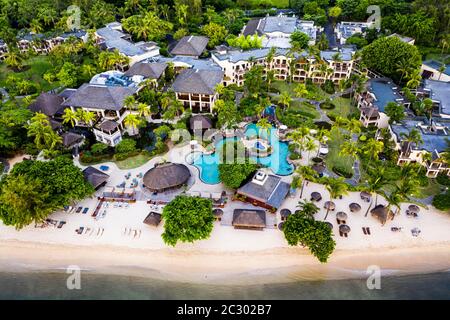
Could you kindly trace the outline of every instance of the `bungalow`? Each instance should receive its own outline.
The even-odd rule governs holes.
[[[8,54],[8,47],[6,43],[1,39],[0,40],[0,61],[4,60],[6,57],[7,52]]]
[[[78,108],[95,113],[96,117],[94,121],[90,123],[85,123],[81,120],[76,121],[76,126],[87,126],[93,128],[93,132],[97,140],[111,146],[116,146],[122,139],[122,133],[125,129],[123,122],[125,118],[130,112],[124,106],[124,101],[127,97],[136,94],[136,88],[119,86],[110,86],[102,85],[84,84],[72,94],[63,102],[63,106],[69,107],[74,111]]]
[[[252,203],[253,205],[262,207],[270,210],[274,212],[279,208],[290,190],[290,185],[287,183],[282,181],[281,178],[275,175],[268,174],[261,170],[254,175],[251,181],[248,182],[239,188],[236,192],[236,197]]]
[[[194,36],[186,36],[182,38],[170,52],[172,55],[185,56],[196,58],[202,55],[205,50],[209,40],[207,37],[201,36]]]
[[[79,41],[83,41],[85,44],[88,40],[89,36],[87,32],[83,30],[74,30],[72,31],[63,33],[54,37],[45,40],[49,48],[49,50],[52,50],[57,46],[65,42],[70,39],[75,39]]]
[[[52,127],[52,129],[58,132],[61,132],[62,126],[62,116],[66,107],[62,105],[64,98],[58,95],[52,93],[42,92],[38,97],[28,108],[33,112],[40,112],[46,115],[48,118]]]
[[[364,127],[374,126],[377,127],[380,119],[380,114],[377,108],[373,107],[364,107],[360,108],[360,120]]]
[[[179,73],[172,85],[172,87],[175,92],[177,100],[183,103],[185,107],[190,109],[193,113],[204,113],[202,112],[212,113],[215,101],[218,99],[218,94],[216,90],[216,86],[223,81],[223,72],[219,70],[209,70],[187,69]]]
[[[132,81],[139,82],[145,80],[147,80],[153,83],[156,88],[158,85],[158,80],[165,76],[165,71],[167,67],[167,63],[161,62],[153,63],[143,62],[139,62],[130,67],[130,69],[124,73],[125,76],[134,80]]]
[[[232,224],[235,229],[242,229],[263,230],[266,226],[266,214],[265,210],[240,209],[235,209],[233,213],[233,217]]]
[[[398,124],[392,124],[390,128],[393,139],[399,152],[399,156],[397,164],[401,165],[405,163],[416,162],[421,164],[427,168],[427,177],[435,178],[441,171],[450,175],[450,167],[442,159],[442,153],[447,151],[448,146],[447,141],[450,137],[450,122],[444,122],[440,123],[433,121],[430,123],[426,118],[422,121],[416,120],[405,120]],[[413,128],[419,130],[423,142],[419,145],[404,139],[401,134],[409,134]],[[428,153],[431,154],[431,160],[424,156]]]
[[[109,178],[109,175],[95,168],[95,167],[90,166],[85,168],[82,172],[84,176],[84,179],[92,185],[95,190],[97,190],[102,187],[105,186]]]
[[[103,28],[98,29],[95,34],[97,44],[103,49],[109,51],[118,50],[120,54],[124,55],[130,59],[130,65],[158,55],[159,55],[159,48],[155,42],[143,42],[133,43],[131,40],[131,36],[123,32],[121,23],[116,22],[108,24]]]
[[[337,41],[342,45],[346,44],[347,39],[356,34],[360,34],[364,35],[368,29],[372,28],[375,24],[372,22],[349,22],[343,21],[336,24],[334,31],[336,35]]]
[[[446,82],[450,82],[450,64],[446,65],[440,62],[433,60],[428,60],[423,62],[421,68],[422,74],[422,78]]]
[[[450,82],[444,82],[427,79],[423,81],[422,87],[417,90],[416,95],[425,98],[430,98],[433,102],[434,107],[433,110],[433,115],[439,117],[450,119]]]
[[[27,53],[30,50],[32,50],[39,54],[47,54],[50,50],[49,46],[44,35],[42,34],[38,34],[28,33],[17,37],[17,46],[21,54]]]

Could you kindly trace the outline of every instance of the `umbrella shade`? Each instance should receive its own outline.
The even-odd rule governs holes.
[[[278,229],[281,230],[283,230],[284,222],[280,222],[278,225]]]
[[[311,195],[311,200],[318,201],[320,201],[322,198],[320,193],[318,192],[312,192]]]
[[[223,211],[224,210],[220,209],[217,208],[213,210],[213,215],[217,217],[221,217],[223,215]]]
[[[420,211],[420,208],[416,205],[413,204],[409,206],[408,209],[410,212],[417,213]]]
[[[326,201],[324,204],[324,208],[327,209],[333,210],[335,209],[335,205],[334,202],[330,201]]]
[[[325,222],[325,223],[332,231],[333,227],[333,224],[329,222]]]
[[[339,231],[344,234],[346,234],[350,232],[351,228],[347,225],[344,224],[339,226]]]
[[[281,217],[286,218],[290,215],[291,215],[291,211],[289,209],[285,208],[283,209],[281,209],[280,213]]]
[[[325,170],[325,166],[317,164],[315,165],[313,165],[312,168],[314,170],[319,174],[322,174]]]
[[[370,200],[371,198],[371,194],[365,191],[361,192],[360,195],[361,199],[366,200]]]
[[[336,214],[336,218],[341,221],[345,221],[348,218],[346,213],[341,211]]]
[[[349,206],[350,211],[353,212],[359,212],[361,210],[361,206],[357,203],[351,203]]]

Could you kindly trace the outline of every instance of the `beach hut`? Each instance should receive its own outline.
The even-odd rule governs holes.
[[[162,217],[160,213],[155,212],[151,211],[144,220],[143,223],[144,223],[151,226],[158,226],[161,221]]]
[[[343,224],[339,226],[339,232],[342,237],[343,234],[346,238],[348,234],[351,230],[351,229],[348,225],[344,224]]]
[[[384,206],[380,204],[375,207],[370,211],[372,216],[376,218],[380,221],[383,226],[390,217],[392,219],[394,216],[394,214],[391,210]]]
[[[280,222],[278,225],[278,229],[281,231],[282,231],[284,226],[284,222]]]
[[[335,203],[331,201],[327,201],[324,203],[324,207],[327,211],[328,210],[334,211],[336,206],[335,207]]]
[[[333,224],[329,222],[325,222],[326,225],[332,230],[333,230]]]
[[[95,190],[97,190],[102,187],[105,186],[109,178],[109,175],[91,166],[90,166],[86,168],[82,172],[85,179],[85,180],[91,184]]]
[[[161,192],[172,189],[178,188],[187,183],[187,182],[191,176],[190,171],[186,166],[182,164],[168,162],[156,165],[151,169],[146,172],[143,178],[143,183],[146,188],[153,192]]]
[[[264,210],[242,209],[235,209],[233,213],[233,217],[232,224],[235,229],[243,229],[262,230],[266,227],[266,213]]]
[[[215,218],[217,221],[221,221],[223,214],[224,213],[222,209],[217,208],[213,210],[213,214]]]
[[[312,192],[311,195],[310,201],[314,201],[318,202],[322,200],[322,197],[320,193],[318,192]]]
[[[361,205],[360,205],[357,203],[351,203],[349,206],[350,211],[353,212],[359,212],[361,209]]]
[[[342,223],[345,224],[347,219],[348,218],[346,213],[341,211],[337,213],[336,216],[337,223],[340,224]]]
[[[290,210],[286,208],[282,209],[280,211],[281,220],[283,221],[287,219],[289,215],[293,214],[292,213],[291,210]]]
[[[371,194],[368,192],[364,191],[363,190],[360,194],[361,199],[367,202],[370,202],[371,200]]]

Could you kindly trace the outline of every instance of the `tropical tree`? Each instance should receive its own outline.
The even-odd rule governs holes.
[[[78,117],[77,112],[73,110],[70,108],[66,108],[62,117],[63,121],[63,123],[70,123],[72,127],[74,127],[76,122],[77,120],[78,122]]]
[[[292,98],[289,92],[285,91],[283,91],[280,96],[279,99],[279,103],[281,104],[287,109],[289,108],[291,101],[292,103]]]
[[[307,139],[306,143],[304,145],[305,150],[308,151],[308,157],[307,155],[308,162],[309,164],[310,158],[310,152],[316,150],[318,147],[313,139]]]
[[[260,131],[265,134],[265,138],[266,136],[269,141],[270,137],[270,131],[272,127],[272,126],[268,120],[266,119],[268,118],[262,118],[256,123],[257,127],[259,127]]]
[[[141,123],[141,120],[138,116],[134,114],[129,114],[125,117],[124,122],[125,126],[133,129],[133,135],[137,135],[136,130]]]
[[[137,110],[140,117],[142,117],[146,118],[150,116],[152,114],[150,106],[144,103],[139,103],[137,106]]]
[[[314,219],[314,215],[318,213],[320,209],[316,206],[313,202],[305,200],[301,200],[297,203],[299,204],[295,207],[299,208],[302,213],[307,217],[311,219]]]
[[[23,59],[19,52],[16,50],[10,49],[5,55],[4,61],[6,65],[12,68],[19,70],[22,68]]]
[[[409,74],[407,76],[408,81],[407,81],[406,85],[408,88],[415,89],[419,86],[422,79],[419,69],[415,69]]]
[[[411,63],[405,58],[403,58],[399,60],[396,65],[396,71],[402,74],[401,75],[399,82],[400,83],[401,83],[404,76],[408,74],[410,72],[411,68]]]
[[[34,137],[34,143],[38,149],[47,149],[51,146],[55,144],[56,140],[53,134],[55,134],[50,125],[50,123],[46,115],[42,113],[38,112],[31,118],[30,123],[28,127],[27,135],[30,137]]]
[[[364,154],[375,160],[378,159],[378,155],[383,151],[384,147],[384,143],[375,139],[372,138],[367,140],[362,149]]]
[[[302,198],[304,187],[307,181],[312,181],[315,179],[316,175],[316,171],[314,171],[311,167],[307,166],[301,166],[297,168],[296,171],[302,179],[302,185],[300,195],[300,199]]]
[[[296,51],[300,51],[307,48],[308,46],[309,40],[309,36],[306,34],[300,31],[295,31],[291,34],[290,38],[290,42],[292,49]]]
[[[294,90],[294,94],[295,92],[296,97],[301,98],[306,97],[308,94],[309,93],[305,84],[303,83],[299,83],[295,86]]]
[[[348,186],[343,177],[339,177],[337,178],[328,178],[324,179],[325,187],[328,192],[329,192],[330,196],[330,201],[332,201],[335,199],[348,193]],[[328,206],[324,220],[326,220],[328,216],[330,208]]]
[[[357,143],[353,141],[344,141],[340,147],[340,150],[339,155],[345,156],[349,156],[354,161],[360,151],[360,150]]]
[[[399,104],[395,102],[390,102],[386,105],[385,109],[385,113],[389,118],[389,123],[398,122],[404,119],[405,115],[404,106]]]
[[[371,207],[373,202],[373,194],[375,194],[375,206],[377,205],[378,193],[390,182],[387,177],[385,167],[383,166],[372,166],[367,169],[367,181],[366,191],[372,193],[372,198],[368,208],[365,214],[366,217]]]
[[[422,135],[418,129],[413,128],[412,130],[407,133],[402,132],[400,135],[400,136],[403,140],[404,141],[414,143],[417,147],[421,144],[423,143]]]

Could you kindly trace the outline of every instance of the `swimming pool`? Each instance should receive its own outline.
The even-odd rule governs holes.
[[[276,135],[276,129],[271,127],[269,142],[273,152],[268,156],[263,157],[255,156],[251,156],[250,159],[263,166],[268,167],[277,175],[289,175],[293,173],[294,169],[293,165],[288,162],[287,158],[289,154],[288,143],[279,141]],[[209,184],[216,184],[220,182],[218,167],[221,159],[218,152],[208,155],[199,153],[194,157],[193,162],[194,166],[198,168],[200,172],[200,177],[203,182]],[[249,124],[246,128],[245,135],[248,137],[258,136],[267,139],[269,133],[264,130],[262,130],[254,124]],[[225,138],[218,141],[215,146],[216,150],[220,150],[225,143],[239,139],[234,137],[232,138]]]

